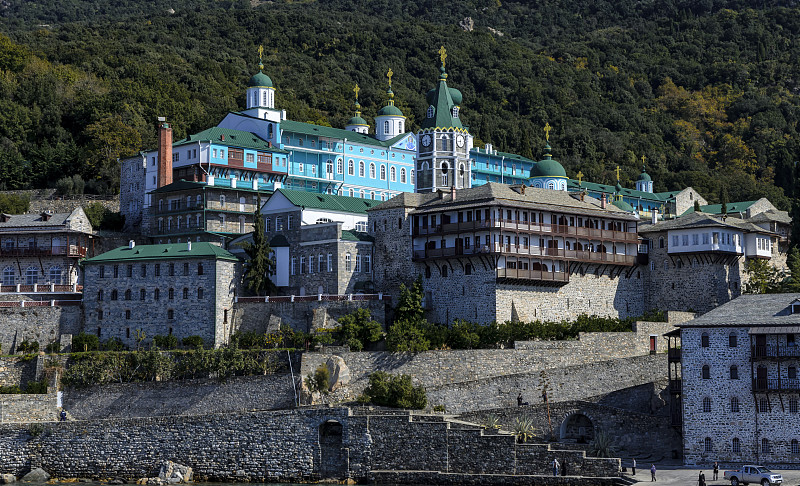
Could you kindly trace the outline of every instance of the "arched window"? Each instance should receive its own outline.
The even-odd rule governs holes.
[[[411,184],[415,184],[415,172],[412,168],[412,170],[410,170],[410,182]]]
[[[359,164],[359,177],[364,177],[365,175],[365,165],[363,161],[360,161]]]
[[[741,451],[740,439],[736,438],[732,438],[732,451],[734,454],[738,454],[742,452]]]
[[[400,175],[400,182],[404,184],[406,183],[406,170],[405,168],[401,168]]]
[[[376,177],[376,170],[375,165],[374,163],[370,163],[369,174],[370,172],[370,178],[375,179]]]
[[[710,379],[710,366],[708,365],[704,365],[702,368],[702,379]]]
[[[709,397],[705,397],[702,402],[703,406],[703,412],[711,412],[711,400]]]
[[[403,121],[401,120],[402,121],[398,121],[398,133],[402,133],[403,131]]]
[[[737,397],[731,397],[730,402],[730,411],[733,413],[738,413],[739,411],[739,401]]]
[[[701,336],[701,347],[706,348],[708,348],[710,344],[710,341],[708,333],[704,332]]]
[[[99,301],[103,301],[104,299],[104,293],[103,289],[98,290],[97,299]]]
[[[459,116],[459,108],[456,106],[455,105],[452,109],[452,117],[454,118],[458,118]]]
[[[766,438],[762,438],[761,445],[761,450],[762,454],[766,454],[770,453],[770,443],[768,439]]]
[[[262,107],[266,107],[267,105],[267,92],[268,91],[264,90],[262,92]],[[271,124],[270,127],[271,129]]]
[[[359,197],[363,199],[365,197],[365,193],[363,189],[362,188],[359,192]]]
[[[443,186],[447,186],[448,184],[448,177],[449,165],[446,163],[442,163],[441,168],[441,185]]]
[[[465,266],[465,275],[471,275],[472,273],[472,265],[468,263]]]
[[[110,297],[112,301],[114,301],[118,300],[118,292],[116,289],[112,289]]]
[[[155,301],[159,301],[160,299],[160,289],[156,288],[155,290],[154,288],[154,299]]]
[[[791,454],[800,454],[800,444],[799,444],[797,439],[792,439],[790,448]]]
[[[329,179],[333,178],[333,170],[334,172],[333,164],[332,160],[328,159],[326,163],[326,173]]]
[[[390,123],[387,119],[387,121],[384,121],[384,133],[389,134],[390,130]]]
[[[736,365],[731,365],[730,370],[730,379],[734,380],[739,378],[738,370],[738,366]]]
[[[448,267],[445,265],[443,265],[441,269],[441,276],[443,277],[447,277],[448,275]]]
[[[25,277],[26,279],[26,285],[33,285],[38,283],[39,271],[38,267],[31,266],[26,269]]]
[[[15,285],[16,276],[14,268],[10,266],[4,267],[2,278],[2,285]]]
[[[769,402],[767,398],[761,398],[759,401],[759,412],[765,413],[769,411]]]
[[[132,299],[132,293],[130,289],[127,289],[124,294],[124,300],[129,301]]]
[[[349,198],[350,197],[354,197],[354,189],[352,188],[351,187],[348,191]]]
[[[712,441],[710,437],[706,437],[704,440],[704,451],[707,452],[713,452],[713,445]]]
[[[341,159],[337,159],[337,173],[339,174],[343,174],[343,162]]]
[[[271,124],[270,122],[268,125],[268,138],[271,139],[273,138],[274,131],[272,122]]]
[[[174,300],[174,290],[173,288],[169,288],[168,291],[168,299],[170,300]]]
[[[665,244],[664,237],[662,236],[663,237],[659,237],[659,248],[664,248]]]
[[[427,110],[427,115],[426,113],[427,118],[433,118],[435,113],[435,110],[433,106],[431,104]]]
[[[354,162],[353,160],[349,160],[348,163],[348,173],[349,175],[353,175],[355,174],[354,169]]]
[[[244,232],[245,234],[245,216],[240,216],[239,219],[239,233],[243,234]]]
[[[223,194],[221,194],[219,198],[220,205],[224,208],[226,201],[226,196]]]
[[[239,210],[240,212],[244,212],[245,211],[246,199],[245,197],[240,197],[239,200]]]
[[[386,180],[386,167],[385,165],[381,165],[380,168],[380,179],[382,180]]]

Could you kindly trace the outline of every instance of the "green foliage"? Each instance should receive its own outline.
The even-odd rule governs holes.
[[[534,437],[536,430],[532,418],[524,416],[522,417],[517,417],[514,422],[513,429],[515,435],[518,443],[525,443]]]
[[[183,338],[182,345],[187,348],[194,349],[199,349],[204,347],[204,339],[200,336],[194,335]]]
[[[60,352],[61,348],[60,342],[58,341],[51,341],[45,348],[45,352],[48,354],[55,354]]]
[[[19,394],[23,393],[20,387],[16,385],[11,385],[9,386],[0,386],[0,394]]]
[[[594,438],[590,445],[587,455],[591,457],[617,457],[617,451],[613,443],[611,436],[605,431],[596,429],[594,433]]]
[[[485,418],[481,425],[485,428],[488,429],[496,430],[501,428],[500,421],[499,417],[494,414],[488,414]]]
[[[106,351],[123,351],[127,350],[127,348],[119,337],[112,337],[102,343],[102,349]]]
[[[0,213],[13,214],[22,214],[28,211],[30,205],[30,201],[28,197],[11,194],[0,194]]]
[[[102,204],[98,202],[94,202],[89,204],[83,208],[88,218],[94,229],[100,229],[114,231],[121,231],[124,225],[124,216],[117,212],[113,212],[107,208]]]
[[[440,405],[436,405],[433,407],[433,411],[437,413],[445,413],[446,411],[446,409],[444,405],[438,404]]]
[[[310,391],[325,394],[329,393],[329,386],[330,374],[326,364],[320,364],[314,372],[307,375],[305,379],[305,385]]]
[[[254,228],[251,234],[252,242],[247,242],[241,245],[247,256],[244,279],[248,289],[255,295],[274,293],[276,286],[269,277],[275,273],[275,261],[269,257],[272,251],[266,238],[265,222],[261,212],[262,200],[258,192],[256,208],[254,212]]]
[[[371,314],[369,310],[364,308],[360,308],[350,314],[346,315],[339,319],[339,323],[341,327],[339,331],[341,341],[350,346],[351,351],[360,351],[365,347],[378,341],[383,337],[382,327],[379,323],[371,318]]]
[[[48,386],[47,385],[47,381],[43,379],[44,380],[38,381],[32,381],[27,383],[25,390],[25,394],[46,394]]]
[[[386,337],[386,341],[387,349],[393,352],[405,352],[418,353],[430,349],[430,341],[426,338],[424,330],[416,324],[406,320],[397,321],[390,327]]]
[[[95,335],[82,332],[73,336],[72,343],[72,348],[73,352],[81,352],[94,351],[98,350],[100,345],[99,338]]]
[[[37,341],[30,340],[24,339],[17,347],[17,351],[24,354],[38,353],[39,349],[39,342]]]
[[[424,297],[424,293],[421,275],[409,288],[404,284],[400,284],[400,293],[398,301],[398,305],[395,311],[395,320],[400,321],[407,321],[416,325],[422,325],[424,318],[424,311],[422,303]]]
[[[56,189],[58,194],[63,195],[80,195],[84,193],[85,182],[81,176],[77,174],[70,176],[66,176],[60,179],[56,183]]]
[[[157,335],[153,337],[153,344],[159,349],[166,350],[170,350],[177,349],[178,345],[178,340],[176,336],[171,334],[166,336],[162,335]]]
[[[376,405],[409,409],[424,409],[427,405],[427,397],[424,387],[420,386],[414,387],[411,381],[411,377],[407,375],[391,375],[382,371],[378,371],[371,374],[369,378],[369,383],[359,401],[372,403]]]
[[[774,267],[768,260],[755,258],[746,259],[745,270],[747,277],[747,281],[743,286],[743,293],[752,294],[757,294],[778,293],[786,290],[782,285],[784,276],[783,272]]]

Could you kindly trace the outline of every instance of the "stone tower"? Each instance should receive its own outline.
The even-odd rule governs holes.
[[[471,187],[471,168],[469,156],[473,141],[472,137],[462,124],[458,114],[463,96],[459,90],[447,86],[447,74],[445,68],[446,52],[443,45],[439,51],[441,61],[440,74],[437,86],[427,93],[428,108],[424,119],[421,124],[422,129],[418,132],[417,161],[416,192],[430,192],[442,189],[446,190],[467,188]]]

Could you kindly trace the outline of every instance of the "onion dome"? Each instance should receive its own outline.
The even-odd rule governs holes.
[[[623,200],[623,199],[620,198],[612,202],[612,206],[613,205],[621,210],[629,212],[633,212],[635,211],[633,207],[628,203]]]
[[[638,175],[637,181],[649,182],[652,181],[651,177],[646,173],[646,169],[643,165],[642,171],[639,176]]]
[[[620,194],[622,192],[623,188],[620,183],[619,181],[618,181],[615,187],[615,190],[617,194]]]
[[[377,116],[403,116],[402,111],[394,105],[394,96],[393,92],[390,87],[387,92],[388,97],[389,99],[388,104],[379,110]]]
[[[531,170],[531,177],[566,177],[566,172],[562,165],[556,160],[552,159],[551,148],[548,143],[545,148],[546,152],[543,159],[536,163]]]
[[[361,115],[360,108],[360,104],[356,101],[355,106],[356,111],[354,116],[348,121],[348,125],[361,125],[368,126],[367,122],[359,115]]]
[[[248,84],[249,87],[263,87],[272,88],[273,86],[272,82],[269,76],[260,71],[251,77]]]
[[[461,92],[457,89],[453,88],[449,88],[449,92],[453,102],[455,105],[460,106],[462,102],[463,98],[463,96]]]

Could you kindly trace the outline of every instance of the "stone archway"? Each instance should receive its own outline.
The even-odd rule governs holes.
[[[343,427],[341,423],[335,420],[328,420],[319,426],[320,463],[319,472],[321,479],[335,478],[340,479],[346,477],[347,467],[347,460],[343,446]]]
[[[594,439],[594,425],[591,419],[581,412],[574,412],[567,415],[560,425],[560,441],[565,442],[587,443]]]

